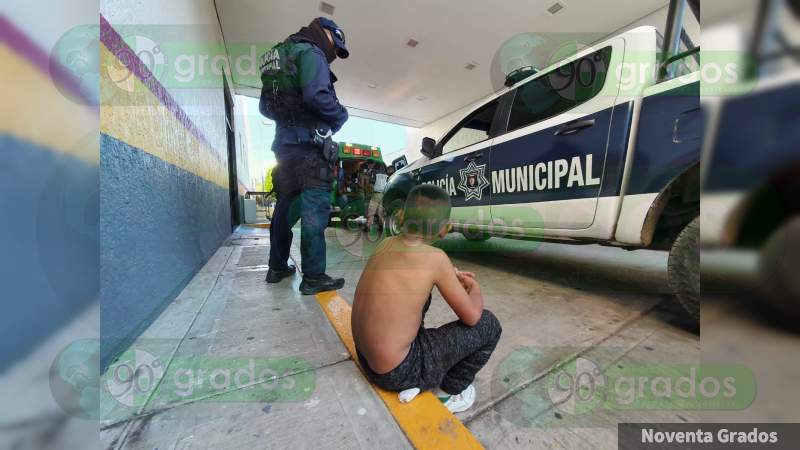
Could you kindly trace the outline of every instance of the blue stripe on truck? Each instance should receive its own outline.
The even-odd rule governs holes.
[[[670,181],[699,162],[702,139],[702,124],[699,106],[699,81],[643,98],[633,160],[626,195],[631,194],[657,193],[666,187]]]

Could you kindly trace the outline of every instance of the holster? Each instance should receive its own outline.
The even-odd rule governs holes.
[[[304,187],[323,187],[331,190],[334,177],[334,171],[339,159],[339,155],[338,144],[329,136],[323,138],[315,133],[315,138],[311,144],[313,151],[309,152],[306,158],[306,168],[303,183]]]

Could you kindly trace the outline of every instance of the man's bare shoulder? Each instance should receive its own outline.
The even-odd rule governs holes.
[[[445,251],[439,248],[431,246],[433,250],[431,254],[431,264],[436,266],[436,268],[440,270],[439,274],[442,270],[447,270],[452,269],[453,265],[449,257]]]
[[[441,248],[435,247],[431,245],[425,244],[426,250],[431,257],[436,263],[440,263],[444,261],[449,261],[449,257]]]
[[[413,250],[413,258],[419,263],[420,267],[432,272],[436,272],[441,269],[445,268],[452,265],[448,255],[441,249],[425,243],[421,243]]]
[[[410,242],[401,236],[395,236],[383,240],[377,247],[370,259],[373,263],[384,262],[390,264],[413,264],[415,269],[424,269],[431,270],[436,266],[440,266],[449,263],[449,258],[444,251],[431,245],[420,241],[414,242]]]

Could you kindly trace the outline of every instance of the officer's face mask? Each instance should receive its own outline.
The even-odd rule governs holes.
[[[333,62],[337,57],[337,49],[335,45],[332,41],[333,37],[329,35],[330,31],[326,29],[322,29],[328,39],[328,44],[329,44],[325,50],[326,58],[329,64]]]

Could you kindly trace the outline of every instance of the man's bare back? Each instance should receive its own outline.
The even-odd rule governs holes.
[[[434,286],[434,261],[441,261],[441,251],[422,242],[406,242],[400,237],[393,237],[383,241],[367,264],[357,286],[353,305],[352,318],[354,338],[358,349],[370,363],[370,367],[377,373],[385,373],[397,366],[407,355],[410,345],[416,336],[420,325],[423,307]]]
[[[386,373],[398,366],[408,354],[410,346],[419,331],[423,308],[434,286],[438,287],[445,299],[464,322],[475,324],[479,318],[483,305],[471,300],[470,296],[465,289],[464,282],[478,287],[473,274],[457,275],[447,255],[443,251],[418,240],[410,239],[402,235],[383,241],[367,264],[356,289],[352,313],[352,329],[356,347],[369,363],[371,369],[377,373]]]
[[[451,412],[463,412],[475,402],[474,380],[477,373],[488,361],[500,338],[502,327],[491,311],[485,309],[480,286],[473,273],[456,271],[445,252],[429,245],[447,234],[451,228],[449,221],[451,209],[449,194],[438,186],[422,184],[410,189],[400,215],[402,227],[400,235],[383,241],[367,263],[357,286],[351,315],[352,331],[361,368],[370,380],[381,388],[397,392],[401,402],[410,402],[421,390],[435,390],[435,394]],[[423,323],[429,297],[434,286],[459,319],[434,328],[423,328]]]

